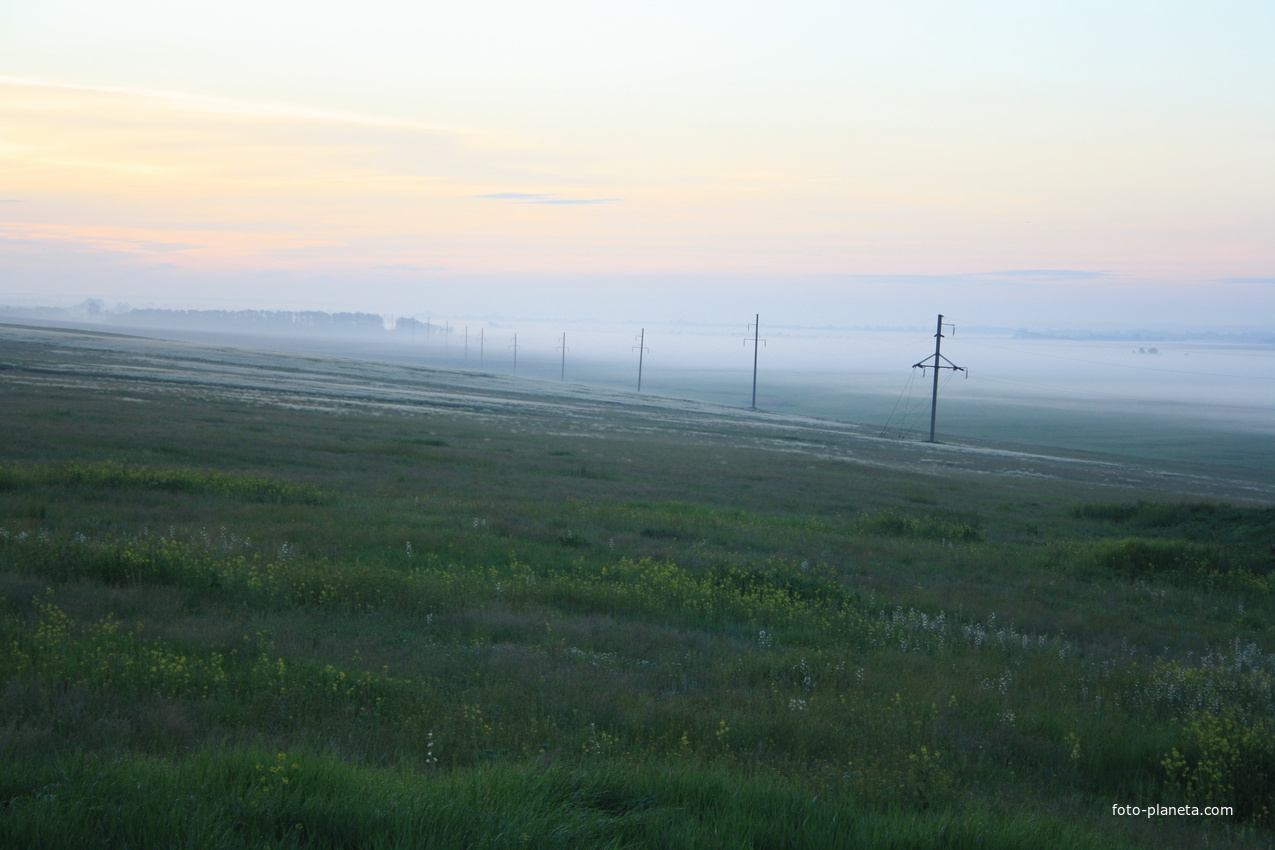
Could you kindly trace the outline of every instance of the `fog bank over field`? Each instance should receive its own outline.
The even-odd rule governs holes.
[[[941,354],[964,371],[944,370],[940,375],[938,437],[983,439],[1244,466],[1269,462],[1275,476],[1275,453],[1267,447],[1275,433],[1275,334],[1203,331],[1158,334],[1154,329],[1074,329],[1068,338],[1029,328],[991,328],[954,317],[957,327],[945,327]],[[752,404],[754,353],[752,315],[742,315],[737,324],[553,322],[507,319],[459,319],[309,311],[228,311],[112,310],[91,302],[76,309],[10,309],[0,313],[2,321],[61,324],[195,342],[380,360],[621,389],[636,389],[640,365],[643,392],[748,407]],[[815,327],[771,324],[762,315],[757,354],[756,406],[764,410],[811,415],[860,424],[901,438],[927,437],[933,371],[914,368],[934,355],[934,316],[912,328]]]

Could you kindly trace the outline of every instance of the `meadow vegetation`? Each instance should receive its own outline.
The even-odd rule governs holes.
[[[1275,603],[1272,598],[1275,507],[1182,501],[1113,488],[908,473],[670,433],[572,435],[564,421],[517,431],[462,416],[317,412],[215,399],[71,392],[14,381],[3,383],[0,521],[0,842],[7,846],[392,847],[1261,847],[1275,838]],[[1230,806],[1230,815],[1112,816],[1114,805]]]

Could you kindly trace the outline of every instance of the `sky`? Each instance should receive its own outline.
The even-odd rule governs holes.
[[[968,325],[1040,328],[1092,326],[1271,329],[1275,320],[1275,5],[1267,0],[1209,2],[1052,0],[707,2],[322,2],[7,0],[0,4],[0,304],[73,304],[89,297],[136,306],[352,310],[400,315],[618,321],[766,321],[801,326],[929,326],[940,311]]]

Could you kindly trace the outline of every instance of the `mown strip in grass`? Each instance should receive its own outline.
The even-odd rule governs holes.
[[[642,534],[647,537],[671,539],[719,536],[727,537],[741,528],[757,529],[763,535],[777,532],[854,535],[974,542],[983,540],[976,522],[927,514],[919,517],[892,510],[862,513],[852,517],[838,518],[762,514],[738,509],[723,509],[682,502],[660,502],[656,503],[634,503],[630,506],[636,517],[646,517],[651,524],[643,528]]]
[[[100,462],[68,462],[56,464],[0,464],[0,491],[29,489],[39,487],[92,487],[108,489],[148,490],[209,495],[259,502],[279,502],[317,505],[331,502],[330,495],[317,486],[263,476],[184,468],[165,468],[104,461]]]

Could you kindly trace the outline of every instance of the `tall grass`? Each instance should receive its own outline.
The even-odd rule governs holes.
[[[655,437],[572,437],[409,415],[339,416],[147,397],[166,412],[164,439],[183,446],[183,466],[170,466],[140,442],[123,402],[91,394],[78,404],[16,392],[0,418],[10,438],[0,472],[0,844],[19,846],[217,846],[978,847],[1267,846],[1272,835],[1275,650],[1267,509],[1130,499],[1109,505],[1042,481],[1025,491],[811,460],[795,472],[791,455]],[[1112,803],[1232,806],[1230,816],[1115,820]],[[87,416],[97,424],[92,446],[75,440]],[[66,415],[31,416],[54,403]]]
[[[31,767],[6,777],[0,790],[10,801],[0,831],[6,842],[32,848],[74,846],[90,835],[98,843],[123,846],[274,847],[512,847],[816,848],[862,846],[889,848],[1106,848],[1126,846],[1117,839],[1101,839],[1051,814],[997,812],[982,805],[940,816],[878,812],[844,800],[818,799],[766,776],[675,763],[584,768],[496,766],[449,772],[367,768],[309,754],[246,749],[228,752],[203,751],[181,759],[126,758],[113,760],[81,759],[50,771]]]

